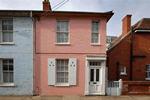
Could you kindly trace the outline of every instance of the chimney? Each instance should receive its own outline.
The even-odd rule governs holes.
[[[43,3],[43,10],[47,10],[47,11],[51,10],[51,6],[49,0],[44,0]]]
[[[133,15],[126,15],[122,20],[122,33],[121,37],[125,36],[131,29],[131,16]]]

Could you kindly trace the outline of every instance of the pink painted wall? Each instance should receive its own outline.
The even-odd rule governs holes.
[[[35,71],[34,76],[35,76],[34,83],[34,92],[35,94],[44,95],[84,95],[85,89],[85,77],[86,71],[85,73],[86,61],[86,56],[89,55],[106,56],[106,23],[107,19],[103,18],[86,17],[82,18],[78,17],[71,17],[67,18],[69,21],[69,33],[70,45],[55,45],[56,41],[56,19],[63,19],[65,18],[57,17],[47,17],[39,21],[36,21],[36,47],[36,53],[34,56],[35,60],[34,61],[34,67]],[[77,59],[77,85],[73,86],[66,87],[50,86],[48,84],[48,58],[64,59],[75,58]],[[100,46],[92,46],[91,43],[91,30],[92,20],[100,20],[100,26],[99,30],[100,36]]]

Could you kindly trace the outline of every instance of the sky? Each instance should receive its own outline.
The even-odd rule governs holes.
[[[137,22],[143,18],[149,18],[150,16],[150,0],[69,0],[69,1],[58,9],[55,11],[80,11],[97,12],[101,12],[112,11],[113,9],[114,14],[111,18],[107,24],[107,35],[110,36],[120,36],[122,32],[122,19],[128,14],[132,14],[131,21],[131,25],[133,25]],[[42,10],[42,1],[45,1],[43,0],[0,0],[0,9],[15,10]],[[63,0],[50,0],[50,3],[52,8]]]

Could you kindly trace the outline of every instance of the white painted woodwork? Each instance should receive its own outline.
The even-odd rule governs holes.
[[[56,73],[56,69],[55,58],[48,58],[48,85],[55,85],[55,77],[56,79],[55,75],[56,77],[55,71]]]
[[[77,59],[69,59],[69,85],[76,85],[77,81]]]

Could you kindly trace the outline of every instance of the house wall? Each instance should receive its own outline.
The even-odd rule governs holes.
[[[27,17],[13,17],[13,38],[14,44],[8,45],[0,45],[0,58],[13,58],[14,62],[14,86],[10,87],[6,87],[0,86],[0,95],[33,95],[33,23],[31,18]]]
[[[39,21],[36,20],[36,32],[35,37],[36,43],[35,47],[36,47],[34,58],[35,56],[35,67],[34,65],[35,71],[35,78],[34,83],[35,81],[34,93],[40,95],[85,95],[85,81],[86,81],[85,77],[86,71],[85,72],[86,66],[86,57],[87,55],[94,56],[106,56],[106,24],[107,20],[105,18],[87,17],[72,17],[70,16],[68,17],[49,16]],[[64,86],[56,86],[48,85],[48,58],[64,59],[75,58],[77,59],[77,85],[68,86],[62,87]],[[56,20],[58,19],[62,19],[69,20],[69,37],[70,45],[56,45]],[[91,30],[92,20],[95,20],[93,19],[100,20],[99,32],[100,34],[100,44],[102,45],[91,45]]]
[[[111,80],[117,80],[117,64],[115,63],[119,62],[120,63],[119,68],[119,73],[118,71],[119,77],[119,79],[122,79],[124,81],[129,81],[130,79],[130,57],[131,39],[131,35],[130,35],[126,37],[122,42],[118,44],[115,48],[108,52],[108,58],[107,62],[108,70],[108,79]],[[145,80],[146,76],[146,64],[150,64],[150,56],[149,52],[150,37],[149,33],[133,33],[133,55],[146,55],[146,57],[135,57],[133,58],[133,62],[132,69],[133,67],[132,73],[132,77],[133,81],[138,81]],[[125,66],[126,67],[126,71],[127,75],[120,75],[121,66]]]

